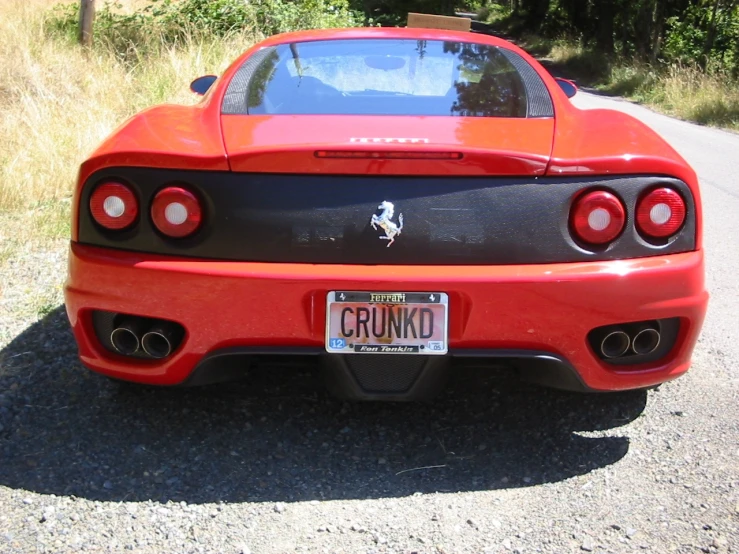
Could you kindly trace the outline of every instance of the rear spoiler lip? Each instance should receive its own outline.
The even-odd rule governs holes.
[[[543,176],[550,161],[549,156],[523,151],[469,147],[444,144],[427,144],[422,148],[400,149],[397,144],[369,144],[323,143],[313,145],[265,146],[245,148],[239,152],[229,154],[229,163],[232,172],[295,174],[368,174],[391,175],[422,175],[495,176]],[[376,153],[380,156],[353,157],[345,156],[320,156],[320,152],[357,152]],[[424,158],[424,154],[438,155],[437,159]],[[410,156],[404,157],[396,154],[407,152]]]

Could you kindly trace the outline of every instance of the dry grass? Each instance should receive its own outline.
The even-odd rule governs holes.
[[[624,96],[646,104],[660,111],[679,118],[707,125],[739,130],[739,84],[726,75],[718,74],[706,74],[693,67],[672,66],[666,70],[657,72],[648,66],[616,66],[611,69],[608,81],[598,88],[608,93]]]
[[[576,79],[583,84],[596,87],[605,93],[626,97],[646,104],[660,111],[679,118],[703,124],[739,130],[739,83],[727,75],[719,72],[705,73],[694,67],[674,66],[658,70],[645,64],[627,63],[623,61],[608,64],[603,56],[584,48],[573,41],[561,40],[547,44],[546,58],[551,61],[553,69]]]
[[[47,31],[48,10],[55,2],[48,0],[4,0],[0,22],[0,241],[3,245],[0,256],[12,249],[10,243],[22,243],[35,236],[59,237],[67,235],[69,206],[78,166],[100,141],[129,116],[148,106],[162,102],[191,103],[197,100],[187,87],[192,78],[207,73],[219,73],[251,42],[249,37],[241,36],[219,41],[190,40],[175,48],[148,48],[146,56],[130,55],[124,63],[111,51],[101,46],[87,52],[62,37],[53,38]]]
[[[733,82],[720,75],[706,75],[693,68],[674,68],[659,79],[659,86],[652,101],[648,97],[646,101],[657,102],[668,113],[703,124],[713,125],[731,128],[739,130],[739,83]]]

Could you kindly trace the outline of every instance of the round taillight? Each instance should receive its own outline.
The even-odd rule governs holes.
[[[157,193],[152,203],[151,210],[152,219],[157,229],[169,237],[178,238],[189,236],[200,227],[202,219],[202,209],[196,196],[184,188],[178,187],[167,187]]]
[[[130,226],[136,219],[138,212],[138,202],[132,190],[126,185],[116,182],[107,182],[98,186],[93,192],[90,198],[90,209],[93,219],[104,228],[111,230],[121,230]]]
[[[577,238],[586,243],[597,245],[603,245],[613,240],[620,234],[624,227],[626,216],[625,209],[621,201],[612,193],[605,191],[596,191],[585,194],[577,199],[571,210],[571,226]]]
[[[686,214],[686,208],[684,200],[674,189],[662,187],[650,191],[638,201],[636,211],[636,223],[640,232],[652,238],[666,238],[676,233],[684,223]]]

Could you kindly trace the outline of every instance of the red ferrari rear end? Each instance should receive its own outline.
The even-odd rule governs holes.
[[[510,43],[473,34],[415,29],[365,29],[300,33],[273,37],[250,50],[211,86],[197,107],[158,106],[131,119],[81,166],[66,294],[68,312],[85,366],[116,378],[161,385],[202,384],[239,376],[258,356],[319,356],[333,390],[349,398],[415,400],[437,392],[459,357],[509,364],[537,383],[577,390],[607,391],[653,386],[686,372],[706,309],[700,230],[700,201],[695,174],[665,142],[637,121],[615,112],[576,110],[554,80],[533,60]]]

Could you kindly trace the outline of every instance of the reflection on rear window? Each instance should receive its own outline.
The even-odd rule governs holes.
[[[246,97],[246,111],[251,114],[433,115],[441,116],[527,117],[526,89],[518,72],[498,48],[487,45],[442,41],[371,39],[367,40],[331,40],[280,45],[262,60],[253,73]]]

